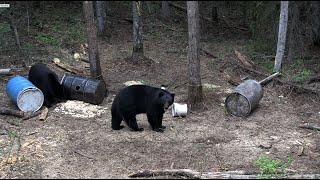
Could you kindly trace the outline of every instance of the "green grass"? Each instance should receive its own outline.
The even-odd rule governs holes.
[[[47,45],[49,45],[57,47],[59,46],[59,40],[53,36],[51,35],[43,34],[39,33],[41,34],[37,34],[35,37],[36,40],[42,44]]]
[[[279,160],[277,160],[271,159],[265,156],[260,156],[254,163],[254,165],[259,168],[260,172],[260,177],[263,178],[269,178],[267,179],[274,178],[279,178],[284,175],[285,171],[286,168],[291,165],[292,161],[293,161],[291,157],[289,159],[288,157],[288,162],[285,163]]]
[[[309,79],[312,73],[311,70],[305,69],[304,69],[297,74],[298,75],[293,76],[292,80],[299,83],[302,83]]]
[[[274,62],[270,61],[262,61],[264,62],[260,62],[259,65],[261,67],[265,70],[270,74],[272,74],[274,70]]]

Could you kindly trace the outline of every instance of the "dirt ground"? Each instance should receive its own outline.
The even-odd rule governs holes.
[[[0,178],[128,178],[128,174],[141,170],[174,169],[190,169],[201,172],[229,171],[242,170],[248,171],[258,174],[259,170],[254,165],[254,161],[263,155],[286,162],[291,157],[293,161],[285,172],[301,174],[320,173],[320,131],[304,129],[298,126],[306,122],[320,124],[320,113],[319,98],[310,94],[298,94],[272,82],[263,87],[264,94],[257,109],[247,118],[233,117],[227,114],[224,105],[224,99],[234,87],[224,80],[219,71],[225,60],[229,60],[228,55],[223,55],[226,46],[233,49],[241,48],[246,42],[246,34],[239,34],[232,31],[227,31],[219,38],[212,40],[221,29],[216,29],[202,37],[202,47],[217,55],[223,54],[222,58],[213,58],[205,54],[201,54],[201,70],[202,84],[214,84],[214,88],[204,88],[204,105],[203,109],[189,113],[185,118],[173,118],[169,109],[165,114],[163,124],[167,127],[164,133],[159,133],[152,131],[144,114],[137,116],[138,124],[145,129],[141,132],[130,131],[127,127],[119,131],[111,130],[111,116],[110,109],[114,96],[121,88],[125,87],[124,82],[132,80],[143,80],[145,84],[156,86],[163,84],[171,84],[168,89],[176,94],[175,103],[186,103],[187,93],[187,35],[186,25],[174,26],[170,23],[164,24],[159,21],[151,23],[146,19],[144,46],[145,55],[154,61],[150,67],[142,66],[134,66],[124,60],[132,54],[132,23],[125,21],[119,21],[114,25],[110,41],[103,40],[99,42],[100,57],[104,78],[108,84],[109,95],[104,100],[102,104],[94,107],[102,111],[91,116],[80,117],[58,111],[63,103],[49,109],[49,114],[46,121],[40,121],[35,118],[20,122],[20,119],[9,116],[0,115]],[[0,92],[0,106],[15,108],[5,93],[5,87],[8,77],[1,77]],[[255,79],[264,78],[246,73],[235,66],[230,66],[231,70],[242,76],[248,75]],[[87,103],[84,107],[92,106]]]

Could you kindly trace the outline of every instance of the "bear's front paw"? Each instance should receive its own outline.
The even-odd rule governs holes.
[[[121,125],[122,126],[112,126],[112,129],[115,130],[119,130],[125,127]]]
[[[165,130],[158,128],[156,128],[152,130],[154,130],[154,131],[163,133],[164,131]]]
[[[167,129],[165,128],[167,127],[162,125],[160,128],[160,129],[164,129],[162,130]]]

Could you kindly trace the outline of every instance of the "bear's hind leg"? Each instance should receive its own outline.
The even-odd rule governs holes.
[[[123,128],[125,127],[120,125],[122,121],[122,119],[121,115],[116,112],[115,113],[113,109],[112,114],[112,118],[111,125],[113,130],[119,130]]]
[[[137,131],[141,131],[145,130],[143,128],[139,128],[138,123],[137,125],[137,121],[135,115],[131,114],[129,114],[123,113],[127,115],[124,116],[124,119],[127,124],[132,130]]]

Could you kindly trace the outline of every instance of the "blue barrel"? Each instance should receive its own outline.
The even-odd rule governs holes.
[[[35,86],[27,79],[21,76],[15,76],[8,81],[6,88],[6,92],[7,94],[10,98],[18,107],[21,111],[26,112],[35,112],[39,110],[42,106],[44,101],[44,96],[41,90],[39,89]]]

